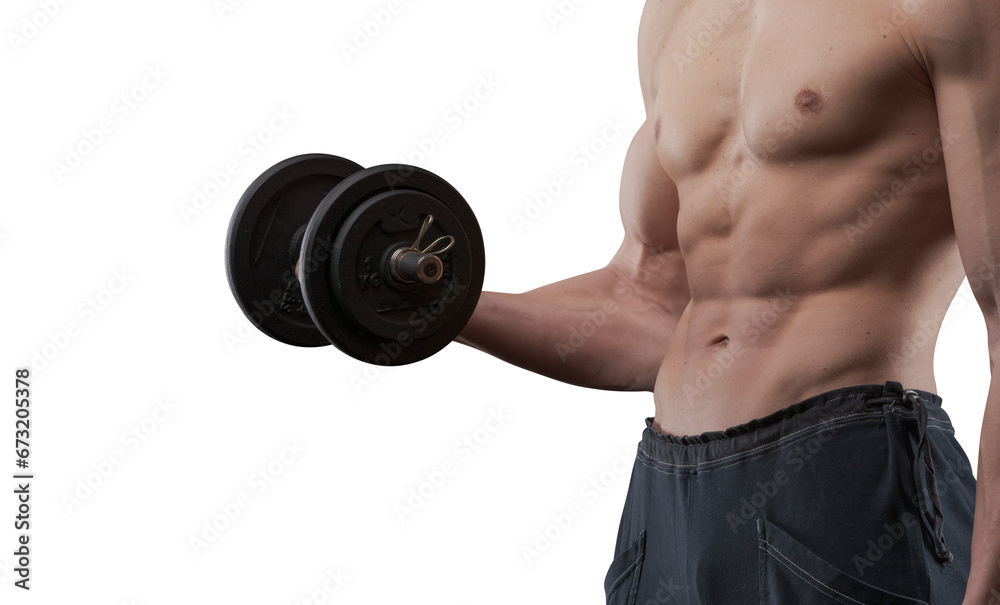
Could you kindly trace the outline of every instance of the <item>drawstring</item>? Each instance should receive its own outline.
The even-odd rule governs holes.
[[[918,441],[915,455],[912,461],[914,486],[918,493],[917,503],[922,509],[920,515],[924,525],[931,536],[934,545],[936,558],[942,562],[950,564],[953,560],[953,554],[947,549],[943,529],[944,519],[937,487],[930,444],[926,437],[928,414],[925,403],[917,392],[911,389],[903,390],[901,383],[894,381],[887,381],[880,397],[868,400],[867,405],[874,407],[888,403],[891,408],[901,397],[904,402],[908,402],[917,415],[918,433]],[[923,496],[924,484],[929,494],[929,499]]]
[[[925,523],[931,523],[928,528],[931,532],[938,560],[947,563],[952,563],[953,556],[946,546],[943,528],[944,520],[937,488],[932,456],[926,434],[928,414],[925,404],[916,391],[908,389],[903,392],[904,401],[909,401],[917,414],[918,426],[918,444],[915,458],[913,462],[914,481],[917,490],[922,491],[921,471],[926,468],[926,474],[924,478],[930,498],[926,500],[921,492],[919,499],[923,507]]]

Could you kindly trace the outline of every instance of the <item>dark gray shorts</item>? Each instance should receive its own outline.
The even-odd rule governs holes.
[[[834,389],[738,427],[683,438],[659,433],[648,418],[633,469],[613,560],[604,582],[608,604],[762,605],[961,604],[969,572],[975,484],[968,458],[956,440],[953,427],[936,394],[902,388],[899,382]]]

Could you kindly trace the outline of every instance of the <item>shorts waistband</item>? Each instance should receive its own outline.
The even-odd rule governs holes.
[[[696,467],[722,461],[737,461],[743,454],[752,455],[775,443],[801,435],[811,434],[849,422],[883,415],[882,405],[894,405],[913,410],[913,403],[904,396],[905,392],[916,393],[926,410],[926,417],[933,421],[950,424],[950,419],[942,408],[942,399],[937,394],[917,389],[903,389],[900,382],[888,381],[883,385],[871,384],[837,388],[813,396],[763,417],[720,431],[711,431],[697,435],[679,436],[661,433],[653,425],[653,418],[645,418],[646,426],[639,445],[640,453],[663,465],[679,467]]]

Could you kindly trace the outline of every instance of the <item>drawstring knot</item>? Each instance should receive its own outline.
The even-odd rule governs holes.
[[[945,540],[943,529],[944,520],[937,488],[932,456],[926,435],[928,414],[925,404],[916,391],[908,389],[903,392],[903,399],[909,403],[917,414],[918,430],[918,441],[916,455],[913,464],[914,482],[919,493],[918,500],[922,506],[924,522],[928,523],[935,549],[935,554],[938,560],[947,563],[951,563],[953,559],[952,553],[948,550]],[[925,484],[930,498],[923,498],[923,484]]]

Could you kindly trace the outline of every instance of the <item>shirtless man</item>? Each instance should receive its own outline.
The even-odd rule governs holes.
[[[1000,315],[998,309],[1000,242],[1000,3],[996,0],[873,0],[825,3],[799,0],[648,0],[638,35],[640,81],[647,116],[627,152],[619,197],[625,240],[608,267],[518,295],[485,292],[460,341],[522,367],[569,383],[604,389],[653,391],[656,410],[640,441],[615,553],[605,584],[609,603],[963,603],[1000,604],[1000,370],[994,370],[983,427],[977,484],[935,390],[932,360],[940,322],[966,273],[987,321],[991,366],[1000,358]],[[598,317],[604,323],[567,355],[568,334]]]

